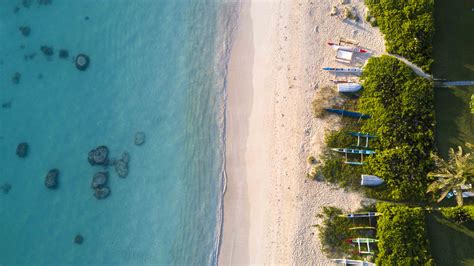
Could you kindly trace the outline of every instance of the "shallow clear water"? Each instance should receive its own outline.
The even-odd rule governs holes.
[[[131,1],[55,0],[49,5],[39,5],[36,0],[27,9],[18,1],[2,1],[0,8],[0,37],[2,44],[0,55],[0,104],[11,102],[11,108],[0,108],[0,184],[9,183],[13,187],[7,195],[0,192],[0,265],[21,264],[47,265],[68,264],[215,264],[220,229],[223,158],[223,117],[226,64],[238,4],[196,0],[176,1],[135,0]],[[129,176],[122,180],[109,166],[111,195],[105,200],[95,200],[90,184],[93,174],[103,168],[89,165],[87,158],[88,151],[99,145],[108,145],[112,158],[119,158],[123,151],[130,152]],[[45,174],[52,168],[58,168],[60,173],[58,190],[49,190],[44,185]],[[75,69],[72,56],[83,52],[91,57],[91,65],[84,73]],[[17,143],[29,142],[30,150],[27,158],[19,159],[15,153]],[[141,146],[133,145],[136,131],[146,132],[146,142]],[[42,45],[54,46],[54,55],[49,59],[39,50]],[[31,33],[27,38],[21,35],[18,26],[31,26]],[[73,244],[73,239],[78,232],[86,238],[82,245]],[[67,49],[70,55],[68,59],[58,58],[58,50]],[[13,84],[12,77],[15,72],[21,73],[20,84]],[[36,53],[34,58],[25,60],[24,55]]]

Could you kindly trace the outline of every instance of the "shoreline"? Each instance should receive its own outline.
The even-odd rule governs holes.
[[[339,118],[330,116],[324,119],[315,119],[312,114],[311,103],[319,88],[330,85],[330,74],[321,70],[321,66],[345,66],[334,61],[334,51],[325,43],[339,36],[358,39],[362,46],[371,48],[374,56],[384,52],[383,38],[378,29],[371,28],[366,22],[355,23],[343,21],[340,16],[328,16],[333,5],[340,5],[340,1],[315,0],[295,3],[282,0],[268,1],[242,1],[237,30],[229,61],[226,112],[226,167],[227,185],[224,199],[222,235],[219,252],[218,265],[243,264],[309,264],[328,265],[331,261],[322,253],[317,230],[311,226],[320,222],[316,216],[324,206],[336,206],[350,211],[358,208],[362,199],[361,195],[341,189],[327,183],[312,181],[305,177],[309,167],[305,162],[308,155],[320,156],[324,145],[324,131],[338,128]],[[363,0],[353,0],[351,5],[363,11]]]

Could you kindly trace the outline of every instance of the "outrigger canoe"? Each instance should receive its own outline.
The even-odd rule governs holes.
[[[357,154],[370,155],[375,154],[375,151],[371,150],[358,149],[342,148],[331,148],[332,151],[341,152],[339,153]]]
[[[358,260],[342,259],[332,259],[333,262],[337,264],[350,265],[370,266],[375,265],[375,264],[365,261]]]
[[[371,117],[370,115],[364,114],[358,112],[354,112],[340,109],[327,108],[323,108],[328,112],[339,114],[343,116],[353,117],[358,118],[367,119]]]
[[[358,68],[340,68],[326,67],[322,70],[337,72],[350,73],[362,73],[362,69]]]
[[[342,46],[335,43],[329,42],[328,41],[328,45],[329,45],[335,50],[342,50],[354,52],[363,53],[367,53],[367,50],[361,49],[357,47],[346,46]]]
[[[352,243],[360,244],[363,243],[375,243],[379,241],[377,239],[367,238],[354,238],[349,240]]]
[[[351,213],[339,215],[339,217],[350,218],[360,218],[375,217],[380,216],[383,214],[376,212],[365,212],[361,213]]]

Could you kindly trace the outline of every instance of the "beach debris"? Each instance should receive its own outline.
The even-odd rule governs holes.
[[[84,54],[80,54],[76,56],[75,63],[77,69],[83,71],[85,71],[88,67],[90,63],[90,57]]]
[[[51,169],[48,173],[45,179],[45,186],[50,189],[53,189],[57,188],[58,183],[59,171],[58,169]]]
[[[84,242],[84,238],[81,234],[77,234],[74,239],[74,243],[80,245]]]
[[[29,146],[26,142],[21,142],[23,143],[18,144],[16,151],[16,154],[19,156],[17,157],[23,158],[27,156],[28,152]]]
[[[145,133],[143,132],[137,132],[135,135],[135,142],[134,140],[135,145],[139,146],[143,144],[145,141]]]
[[[0,186],[0,192],[1,190],[3,194],[8,194],[12,187],[12,185],[8,183],[4,183],[4,184]]]
[[[95,165],[106,165],[109,163],[108,156],[108,148],[104,145],[103,145],[91,150],[88,154],[88,161],[92,166]]]
[[[21,75],[22,77],[21,73],[17,72],[15,72],[12,77],[12,83],[15,84],[19,84],[21,79]]]
[[[358,22],[360,20],[354,7],[345,7],[344,10],[344,18],[346,19],[350,19],[356,21],[354,22]]]
[[[109,187],[107,186],[101,186],[103,187],[96,188],[95,191],[94,196],[98,199],[103,199],[107,198],[110,194],[111,191]]]
[[[64,49],[61,49],[59,52],[59,57],[65,59],[69,57],[69,53],[68,50]]]
[[[351,1],[347,0],[340,0],[340,3],[343,5],[347,4]]]
[[[26,37],[28,37],[29,36],[31,32],[31,28],[27,26],[20,26],[19,29],[22,35]]]
[[[377,201],[374,199],[369,198],[365,198],[360,201],[361,206],[365,208],[375,207],[374,206],[376,205]]]
[[[91,188],[96,189],[105,186],[108,180],[108,172],[98,172],[94,174],[93,179],[91,184]]]
[[[40,47],[40,49],[43,53],[45,56],[49,57],[53,55],[54,54],[54,50],[53,47],[44,45]]]
[[[11,99],[10,101],[2,103],[1,107],[5,109],[7,109],[11,108],[12,103]]]
[[[118,176],[122,178],[125,178],[128,174],[128,164],[130,160],[130,157],[127,151],[122,154],[122,158],[118,160],[116,160],[114,165]]]
[[[333,6],[331,9],[330,15],[333,16],[337,15],[338,14],[338,10],[336,6]]]

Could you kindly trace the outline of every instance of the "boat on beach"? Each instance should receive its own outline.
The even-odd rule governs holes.
[[[323,70],[335,72],[342,73],[358,73],[358,74],[362,73],[362,69],[358,68],[340,68],[328,67],[324,67]]]
[[[371,150],[359,149],[341,148],[331,148],[332,151],[341,152],[339,153],[353,154],[357,154],[370,155],[375,154],[375,151]]]
[[[366,266],[370,266],[375,265],[375,264],[365,261],[358,260],[342,259],[332,259],[333,262],[337,264],[348,265],[355,265]]]
[[[339,217],[350,218],[350,219],[355,218],[360,218],[375,217],[380,216],[383,214],[376,212],[362,212],[360,213],[353,213],[343,214],[339,215]]]
[[[360,84],[356,83],[340,83],[338,84],[337,85],[338,91],[342,93],[351,93],[359,91],[362,87]]]
[[[359,118],[367,119],[371,117],[370,115],[364,114],[358,112],[354,112],[340,109],[328,108],[323,108],[328,112],[339,114],[343,116],[345,116]]]
[[[384,183],[384,180],[379,177],[372,175],[361,175],[361,185],[364,186],[376,186],[380,185]]]
[[[362,53],[367,53],[367,50],[361,49],[357,47],[347,46],[343,46],[332,42],[328,42],[328,46],[329,45],[335,50],[341,50],[353,52]]]

